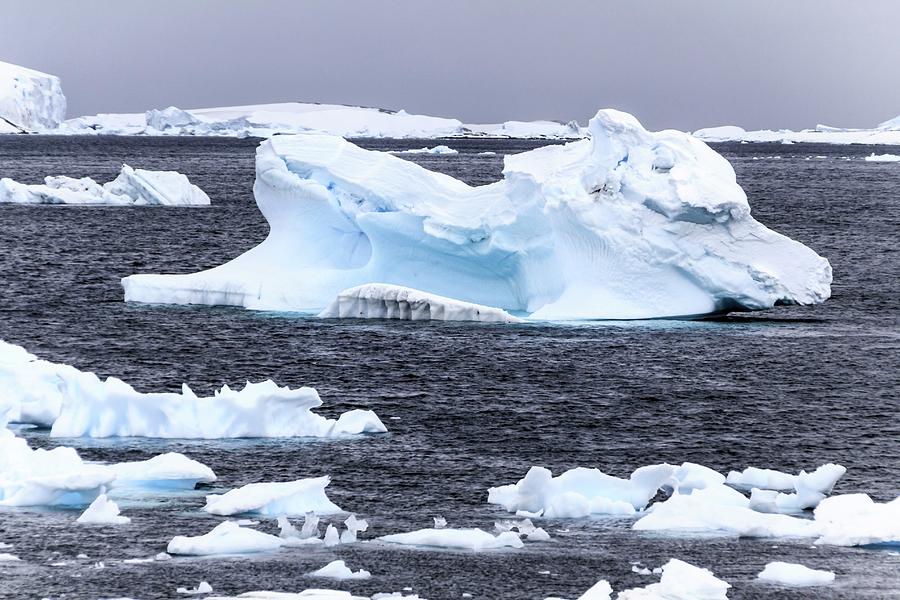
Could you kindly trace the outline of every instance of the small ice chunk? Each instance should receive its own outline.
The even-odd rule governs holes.
[[[22,560],[19,557],[9,553],[0,553],[0,562],[7,562],[18,561]]]
[[[352,580],[367,579],[371,577],[370,571],[361,570],[354,572],[349,568],[343,560],[335,560],[323,567],[309,574],[312,577],[319,577],[340,580]]]
[[[824,585],[832,583],[835,579],[834,572],[822,570],[815,570],[800,564],[776,561],[768,563],[758,575],[758,579],[765,581],[800,587]]]
[[[726,582],[715,577],[711,571],[697,567],[677,559],[670,559],[662,568],[662,576],[660,581],[649,585],[643,588],[636,588],[619,593],[617,600],[727,600],[727,591],[731,586]]]
[[[216,481],[216,475],[209,467],[182,454],[170,452],[153,457],[149,460],[114,464],[109,467],[117,474],[113,486],[146,487],[168,489],[194,489],[197,483],[211,483]]]
[[[177,588],[176,593],[181,594],[187,595],[191,595],[208,594],[213,592],[213,588],[209,583],[205,581],[201,581],[197,587],[191,589],[183,587]]]
[[[611,600],[612,596],[611,595],[613,591],[611,585],[605,580],[601,580],[596,583],[579,597],[578,600]]]
[[[447,527],[447,520],[442,516],[438,516],[433,518],[434,522],[434,528],[439,529]]]
[[[106,494],[100,494],[81,515],[76,521],[82,524],[94,524],[111,525],[126,524],[130,522],[130,518],[124,516],[120,516],[120,511],[118,505],[113,501],[109,500]]]
[[[358,519],[352,513],[345,521],[346,531],[343,532],[340,537],[340,542],[343,544],[353,543],[357,541],[357,533],[361,531],[366,531],[368,527],[368,523],[366,520]]]
[[[525,534],[528,541],[546,541],[550,540],[550,536],[548,532],[542,528],[537,527],[532,530],[529,533]]]
[[[287,517],[279,516],[277,519],[277,523],[280,529],[279,535],[282,539],[295,538],[300,538],[300,533],[290,522]]]
[[[631,570],[635,573],[642,575],[651,575],[652,571],[646,567],[640,567],[637,565],[632,565]]]
[[[148,558],[134,558],[122,560],[123,564],[142,564],[155,562],[156,559],[152,557]]]
[[[329,524],[326,529],[324,539],[324,543],[326,547],[334,546],[340,544],[340,537],[337,528],[333,524]]]
[[[314,511],[310,511],[305,514],[303,527],[301,527],[300,535],[300,539],[318,538],[319,534],[319,525],[320,519]]]

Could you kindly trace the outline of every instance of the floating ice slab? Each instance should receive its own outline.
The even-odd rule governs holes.
[[[611,585],[605,580],[601,580],[596,583],[579,597],[578,600],[611,600],[613,591]]]
[[[531,513],[540,513],[547,518],[571,518],[582,517],[592,514],[632,514],[637,510],[643,509],[663,485],[675,483],[674,476],[676,468],[670,465],[663,464],[639,468],[633,472],[628,480],[608,475],[599,470],[580,467],[569,470],[555,478],[547,468],[533,466],[522,480],[514,484],[490,488],[488,492],[488,502],[501,505],[509,512],[525,511]]]
[[[522,320],[500,309],[456,300],[400,286],[385,284],[368,284],[342,291],[334,301],[317,316],[324,318],[343,318],[462,321],[514,323]]]
[[[776,561],[768,563],[758,575],[758,579],[769,582],[777,583],[790,586],[801,587],[825,585],[832,583],[835,579],[834,571],[815,570],[800,564]]]
[[[342,512],[340,508],[328,499],[325,490],[331,481],[329,476],[304,479],[289,482],[253,483],[230,491],[222,495],[207,495],[204,511],[218,515],[230,515],[250,513],[272,516],[297,516],[312,512],[320,514],[331,514]]]
[[[874,152],[870,155],[865,157],[864,161],[871,162],[900,162],[900,155],[885,154],[877,155]]]
[[[208,467],[179,453],[171,452],[156,456],[148,460],[109,465],[116,475],[115,486],[150,487],[173,489],[194,489],[198,483],[211,483],[217,480],[215,473]]]
[[[66,103],[58,77],[9,63],[0,62],[0,133],[16,133],[41,131],[58,127],[65,117]]]
[[[755,222],[730,164],[698,139],[677,131],[648,132],[629,114],[603,109],[590,123],[590,139],[505,157],[504,180],[476,188],[387,153],[364,150],[339,137],[315,134],[275,137],[262,143],[257,151],[256,201],[272,227],[266,241],[230,262],[210,270],[188,275],[133,275],[122,280],[126,300],[156,303],[234,305],[257,309],[320,312],[344,290],[372,282],[392,284],[541,319],[628,319],[701,315],[731,310],[759,310],[779,304],[815,304],[830,296],[831,266],[812,250]]]
[[[188,595],[192,595],[209,594],[213,592],[213,588],[209,583],[205,581],[201,581],[196,588],[189,589],[184,587],[177,588],[176,593],[181,594]]]
[[[820,537],[816,540],[816,544],[851,546],[881,545],[900,546],[900,497],[885,503],[877,503],[865,494],[848,494],[827,498],[822,501],[814,511],[816,523],[820,525]]]
[[[417,149],[399,150],[389,151],[393,154],[422,154],[445,155],[451,155],[458,154],[458,151],[445,145],[440,145],[433,147],[426,147]]]
[[[309,574],[312,577],[317,577],[341,580],[354,580],[367,579],[371,578],[371,572],[361,569],[355,572],[350,569],[343,560],[335,560],[323,567]]]
[[[130,518],[120,515],[120,511],[118,505],[107,498],[106,494],[100,494],[78,518],[77,522],[83,524],[90,524],[113,525],[126,524],[130,522]]]
[[[8,178],[0,179],[0,203],[29,204],[117,205],[201,206],[210,204],[210,199],[199,187],[191,183],[185,175],[171,171],[151,171],[133,168],[125,164],[116,179],[102,185],[88,177],[77,179],[64,176],[47,176],[44,184],[22,184]]]
[[[322,589],[308,589],[298,593],[292,593],[268,591],[257,591],[244,593],[237,596],[223,596],[207,597],[207,600],[322,600],[385,600],[389,598],[400,600],[406,598],[410,600],[419,600],[417,596],[410,596],[377,594],[371,598],[356,596],[346,591]]]
[[[677,559],[670,559],[662,568],[661,581],[642,588],[627,590],[618,594],[618,600],[727,600],[727,592],[731,585],[715,576],[711,571],[697,567]]]
[[[524,545],[518,534],[511,531],[504,532],[495,536],[480,529],[456,529],[446,528],[436,529],[430,528],[410,532],[383,536],[377,539],[390,543],[403,545],[477,551],[507,547],[520,548]]]
[[[738,488],[751,488],[750,507],[760,512],[783,513],[793,513],[814,508],[830,493],[837,482],[846,472],[846,467],[830,463],[821,466],[811,473],[802,471],[796,476],[766,469],[749,468],[741,473],[731,471],[726,481]],[[786,494],[776,490],[794,489],[794,493]]]
[[[169,542],[167,549],[168,554],[183,555],[192,555],[245,554],[275,550],[281,547],[282,542],[280,538],[251,529],[242,527],[232,521],[225,521],[206,534],[194,537],[176,536]]]

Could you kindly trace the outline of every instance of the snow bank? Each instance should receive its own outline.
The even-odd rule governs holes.
[[[106,494],[100,494],[78,518],[77,522],[83,524],[96,524],[111,525],[126,524],[130,522],[130,518],[124,516],[120,516],[120,511],[118,505],[107,498]]]
[[[179,453],[171,452],[156,456],[148,460],[114,464],[109,466],[116,475],[115,486],[145,487],[171,489],[194,489],[197,483],[211,483],[217,480],[215,473],[208,467]]]
[[[317,316],[324,318],[355,318],[378,319],[463,321],[514,323],[521,320],[500,309],[456,300],[404,287],[385,284],[367,284],[340,292],[335,300]]]
[[[197,206],[210,204],[210,199],[200,188],[192,184],[185,175],[172,171],[153,171],[135,169],[124,163],[116,180],[101,185],[89,177],[78,179],[62,176],[47,176],[44,184],[22,184],[8,178],[0,179],[0,203],[29,204],[124,205]]]
[[[280,516],[303,515],[309,512],[321,514],[331,514],[343,511],[328,499],[325,490],[330,483],[330,476],[304,479],[289,482],[255,483],[231,490],[223,495],[207,495],[204,511],[218,515],[232,515],[246,513],[255,513],[271,516]]]
[[[565,124],[548,121],[523,122],[511,121],[500,124],[463,124],[457,119],[411,114],[403,110],[395,111],[373,108],[328,104],[302,103],[269,104],[184,110],[176,107],[131,114],[101,114],[76,118],[65,122],[54,133],[64,134],[153,135],[202,135],[240,137],[267,137],[278,134],[321,132],[344,137],[369,138],[414,138],[429,139],[449,137],[497,137],[570,139],[583,137],[585,133],[575,121]]]
[[[311,412],[323,403],[315,389],[307,387],[296,389],[277,386],[274,382],[248,383],[242,390],[233,391],[227,385],[210,397],[198,397],[185,383],[180,393],[141,393],[115,377],[102,380],[92,373],[79,371],[73,367],[39,360],[20,347],[0,340],[0,406],[9,406],[8,420],[50,426],[52,437],[109,437],[120,436],[205,439],[248,437],[322,437],[387,432],[386,428],[374,412],[366,410],[352,410],[342,414],[336,421]],[[177,457],[170,456],[145,467],[167,469]],[[210,476],[211,472],[203,470],[187,475],[199,481]],[[197,464],[189,466],[182,462],[177,468],[198,469]]]
[[[360,569],[359,571],[353,572],[346,564],[344,560],[335,560],[323,567],[309,574],[308,576],[334,579],[339,580],[354,580],[367,579],[371,578],[371,572]]]
[[[0,133],[34,132],[57,128],[66,116],[66,100],[62,91],[59,78],[23,67],[0,61]]]
[[[496,536],[477,528],[473,529],[428,528],[410,532],[383,536],[378,539],[389,543],[403,545],[479,551],[506,547],[520,548],[524,545],[518,534],[511,531],[501,533]]]
[[[871,162],[900,162],[900,155],[885,154],[877,155],[873,153],[870,155],[865,157],[864,161]]]
[[[255,553],[275,550],[281,547],[282,542],[280,538],[241,526],[231,521],[225,521],[206,534],[194,537],[176,536],[169,542],[167,549],[168,554],[203,556],[207,555]]]
[[[783,562],[769,562],[758,575],[758,579],[765,581],[787,585],[800,587],[824,585],[834,582],[835,575],[832,571],[815,570],[799,564]]]
[[[778,304],[810,304],[824,301],[830,294],[831,270],[829,263],[804,246],[766,228],[751,217],[749,205],[729,163],[697,139],[677,131],[648,132],[629,114],[603,109],[591,122],[589,139],[505,157],[504,180],[477,188],[386,153],[364,150],[343,139],[325,135],[277,136],[260,144],[257,154],[256,200],[272,229],[266,241],[225,265],[191,275],[133,275],[122,280],[127,301],[243,306],[247,308],[319,312],[347,288],[378,281],[543,319],[624,319],[699,315],[731,310],[758,310]]]
[[[618,600],[727,600],[727,592],[732,586],[724,581],[715,577],[711,571],[697,567],[677,559],[670,559],[662,568],[661,581],[642,588],[627,590],[618,594]]]
[[[445,155],[451,155],[458,154],[458,151],[445,145],[440,145],[433,147],[425,147],[417,149],[399,150],[388,151],[393,154],[422,154]]]

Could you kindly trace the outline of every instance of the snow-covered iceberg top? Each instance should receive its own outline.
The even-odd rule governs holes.
[[[34,132],[57,128],[66,116],[66,102],[58,77],[23,67],[0,61],[0,133],[13,133]]]
[[[590,122],[590,139],[505,157],[504,180],[477,188],[386,153],[364,150],[341,138],[315,134],[275,137],[259,145],[255,197],[272,230],[265,242],[221,267],[190,275],[136,275],[123,279],[126,301],[236,305],[250,308],[319,312],[346,289],[373,282],[387,283],[541,319],[628,319],[702,315],[731,310],[759,310],[779,304],[815,304],[830,296],[831,270],[829,262],[801,244],[766,228],[751,217],[749,205],[729,163],[698,139],[678,131],[648,132],[630,114],[604,109]]]
[[[316,390],[308,387],[294,389],[279,386],[270,380],[259,383],[248,383],[242,390],[233,390],[226,385],[211,396],[198,397],[185,383],[180,393],[142,393],[115,377],[102,380],[92,373],[38,359],[20,347],[0,340],[0,400],[8,404],[10,421],[26,422],[51,427],[52,437],[146,437],[203,439],[269,437],[324,437],[387,432],[385,426],[373,411],[356,409],[341,414],[338,419],[328,419],[312,411],[323,404]],[[164,468],[166,464],[159,462],[145,467]]]
[[[133,168],[125,163],[116,179],[101,185],[89,177],[78,179],[65,176],[47,176],[44,184],[22,184],[8,178],[0,178],[0,203],[29,204],[123,205],[201,206],[210,204],[210,199],[199,187],[191,183],[185,175],[172,171],[151,171]]]
[[[873,128],[864,129],[842,128],[819,124],[815,128],[795,131],[789,129],[748,131],[741,127],[730,125],[699,129],[692,134],[706,142],[764,142],[803,143],[900,145],[900,116],[882,123]]]
[[[514,323],[522,320],[500,309],[452,299],[400,286],[385,284],[368,284],[342,291],[335,300],[317,316],[324,318],[341,318],[464,321]]]
[[[101,114],[70,119],[52,133],[63,134],[152,135],[202,135],[240,137],[269,137],[275,134],[292,134],[312,131],[353,138],[413,138],[426,139],[458,137],[543,138],[566,139],[583,137],[584,133],[575,121],[564,124],[551,121],[522,122],[513,121],[497,124],[465,124],[456,119],[414,114],[402,110],[394,111],[376,108],[330,104],[293,102],[185,110],[172,106],[164,109],[130,114]]]

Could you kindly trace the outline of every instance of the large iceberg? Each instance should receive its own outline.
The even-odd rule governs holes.
[[[0,61],[0,133],[12,133],[35,132],[57,128],[66,116],[66,102],[58,77],[23,67]]]
[[[881,123],[873,128],[843,128],[819,124],[814,128],[795,131],[789,129],[748,131],[741,127],[730,125],[706,128],[695,131],[693,135],[708,142],[756,142],[801,143],[900,145],[900,116]]]
[[[22,184],[8,178],[0,178],[0,203],[29,204],[127,205],[201,206],[210,204],[210,199],[199,187],[191,183],[185,175],[171,171],[151,171],[133,168],[123,163],[120,173],[114,180],[101,185],[89,177],[77,179],[65,176],[47,176],[44,184]]]
[[[259,383],[247,383],[242,390],[233,390],[226,385],[212,396],[198,397],[185,383],[180,393],[142,393],[115,377],[102,380],[93,373],[81,371],[71,366],[40,360],[20,347],[0,340],[0,406],[7,406],[10,421],[50,426],[52,437],[144,437],[206,439],[264,437],[330,437],[370,433],[383,433],[388,430],[373,411],[356,409],[343,413],[336,419],[328,419],[312,411],[323,404],[315,389],[280,387],[270,380]],[[152,467],[167,466],[158,461]]]
[[[290,102],[282,103],[209,108],[185,110],[172,106],[161,110],[153,109],[143,113],[121,114],[100,114],[69,119],[53,133],[68,134],[150,135],[195,135],[241,137],[253,136],[258,137],[314,131],[350,138],[405,138],[428,139],[456,137],[540,138],[567,139],[584,137],[584,131],[573,121],[565,124],[552,121],[510,121],[498,124],[465,124],[456,119],[413,114],[403,110],[394,111],[377,108],[330,104]]]
[[[815,304],[830,296],[831,268],[827,261],[805,246],[764,227],[751,217],[749,204],[729,162],[694,137],[677,131],[647,132],[631,114],[602,109],[590,123],[590,139],[505,157],[504,180],[477,188],[386,153],[364,150],[341,138],[317,134],[275,137],[262,143],[257,152],[255,198],[271,229],[265,242],[224,265],[191,275],[134,275],[123,279],[126,301],[243,306],[247,308],[320,312],[345,289],[373,282],[396,285],[542,319],[623,319],[692,316],[735,310],[759,310],[779,304]]]

